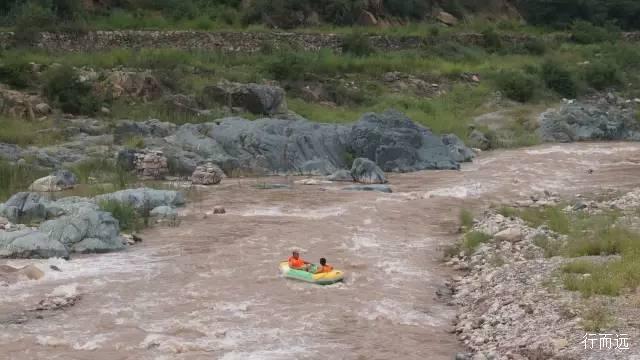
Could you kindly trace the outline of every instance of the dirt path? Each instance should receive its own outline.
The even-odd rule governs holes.
[[[435,293],[450,274],[440,263],[440,246],[454,241],[459,210],[462,206],[477,208],[493,202],[513,201],[544,190],[570,195],[612,189],[626,189],[640,185],[640,144],[610,143],[549,146],[485,154],[458,172],[438,171],[390,175],[393,194],[340,191],[341,185],[295,186],[291,189],[260,190],[252,186],[261,180],[227,180],[225,185],[211,189],[200,203],[190,204],[184,211],[185,219],[179,227],[156,227],[143,234],[145,242],[122,253],[79,257],[71,261],[51,260],[38,262],[45,267],[55,263],[63,272],[48,271],[45,279],[0,288],[0,356],[11,359],[295,359],[450,359],[463,348],[449,331],[456,311],[437,300]],[[349,274],[345,283],[324,287],[284,280],[277,275],[277,261],[286,258],[292,247],[300,247],[308,260],[315,261],[322,256]],[[11,316],[32,305],[57,286],[76,282],[83,297],[73,308],[18,324],[10,322]],[[225,206],[228,214],[201,216],[218,205]],[[0,261],[0,264],[26,264],[34,261],[13,261]],[[274,182],[286,180],[269,178],[263,181]]]

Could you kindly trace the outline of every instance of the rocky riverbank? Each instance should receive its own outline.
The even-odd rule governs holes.
[[[612,264],[621,259],[621,254],[604,252],[597,256],[566,257],[565,250],[574,246],[575,239],[551,221],[537,226],[518,217],[518,211],[526,217],[528,209],[559,209],[576,222],[588,222],[591,217],[614,211],[618,220],[612,226],[623,229],[634,228],[637,222],[636,211],[640,208],[639,191],[635,190],[629,193],[604,200],[590,200],[578,199],[563,206],[555,196],[532,196],[533,200],[519,203],[519,210],[491,209],[475,220],[461,241],[461,245],[446,263],[461,272],[449,284],[451,294],[450,303],[460,307],[454,329],[459,338],[471,352],[458,354],[457,359],[629,359],[639,355],[639,347],[632,345],[627,349],[616,348],[616,338],[623,337],[631,341],[640,335],[633,323],[639,312],[633,305],[637,295],[634,289],[613,297],[595,294],[584,297],[579,292],[567,290],[571,266],[589,264]],[[608,348],[582,343],[589,333],[598,341],[598,334],[610,334],[614,344]],[[598,275],[587,270],[577,276],[579,281]]]

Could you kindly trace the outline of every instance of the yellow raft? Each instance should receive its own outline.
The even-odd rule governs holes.
[[[291,269],[288,264],[288,261],[284,261],[279,264],[280,270],[284,277],[292,279],[299,280],[311,283],[322,285],[329,285],[343,280],[344,276],[343,272],[339,270],[334,270],[330,272],[326,273],[322,273],[314,274],[303,270]]]

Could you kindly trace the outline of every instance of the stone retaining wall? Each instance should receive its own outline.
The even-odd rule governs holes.
[[[93,31],[85,33],[41,33],[35,45],[39,48],[47,50],[75,52],[84,52],[122,48],[138,49],[143,48],[172,48],[186,50],[198,50],[249,53],[258,52],[265,46],[276,48],[290,46],[307,51],[316,51],[325,48],[340,52],[342,41],[341,35],[324,33],[259,32],[215,32],[193,31]],[[396,36],[370,35],[370,43],[380,51],[391,51],[415,49],[427,46],[436,40],[429,36]],[[480,33],[462,33],[451,35],[451,40],[466,45],[482,45],[484,40]],[[14,46],[14,35],[10,32],[0,32],[0,48],[4,49]],[[506,35],[501,37],[504,44],[517,44],[527,39],[529,35]],[[624,39],[631,41],[640,41],[640,33],[624,33]],[[567,35],[553,35],[559,40],[568,40]],[[444,38],[438,38],[439,42]]]

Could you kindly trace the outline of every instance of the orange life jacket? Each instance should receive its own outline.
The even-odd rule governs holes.
[[[288,263],[291,268],[300,268],[304,267],[305,263],[303,259],[300,258],[296,259],[292,256],[288,258]]]
[[[333,267],[329,265],[323,265],[325,266],[321,266],[320,273],[328,273],[332,271],[333,271]]]

